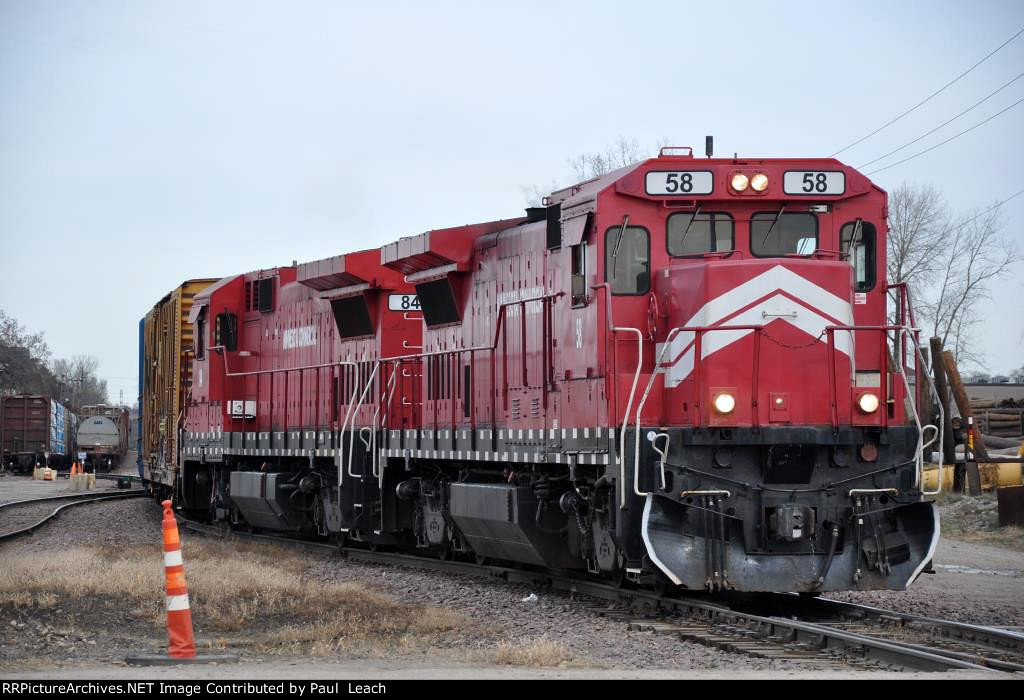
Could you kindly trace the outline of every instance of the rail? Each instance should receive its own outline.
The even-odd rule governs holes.
[[[10,539],[20,535],[29,534],[59,515],[64,510],[81,505],[142,496],[148,495],[144,490],[133,490],[110,494],[74,494],[16,501],[0,504],[0,510],[21,506],[33,505],[55,501],[65,500],[69,502],[58,507],[42,518],[24,527],[8,532],[0,533],[0,541]]]
[[[808,599],[794,594],[765,594],[755,599],[744,595],[714,599],[693,596],[689,591],[676,591],[677,596],[641,589],[627,589],[583,575],[563,570],[537,570],[506,565],[469,563],[403,553],[383,552],[294,538],[234,531],[230,536],[241,540],[267,542],[308,549],[330,556],[341,555],[352,561],[398,566],[546,588],[575,596],[590,596],[616,605],[657,611],[659,615],[684,615],[684,623],[706,625],[719,637],[725,636],[731,651],[743,653],[753,638],[768,640],[791,652],[797,648],[824,650],[827,658],[833,650],[858,662],[866,659],[910,670],[928,671],[971,670],[1015,671],[1014,664],[1001,664],[994,656],[1000,650],[1019,652],[1024,646],[1024,635],[1010,631],[918,616],[823,598]],[[963,640],[979,648],[969,658],[951,653],[938,646],[922,646],[842,629],[835,617],[862,619],[864,615],[883,620],[901,620],[905,627],[929,625],[946,638]],[[178,517],[183,528],[223,540],[225,533],[216,527]],[[816,619],[825,613],[827,622],[811,622],[795,616],[806,607]],[[742,641],[737,647],[730,636]],[[756,610],[747,610],[753,603]],[[679,621],[671,618],[666,624]]]

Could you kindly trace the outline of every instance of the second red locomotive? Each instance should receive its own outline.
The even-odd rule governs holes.
[[[660,156],[561,191],[522,218],[430,231],[373,250],[223,279],[197,296],[191,314],[197,340],[179,466],[164,484],[188,514],[241,526],[310,534],[446,556],[461,555],[689,588],[817,592],[852,589],[906,588],[926,566],[938,540],[938,520],[921,482],[925,446],[937,437],[914,408],[925,380],[913,381],[916,341],[905,288],[885,282],[886,194],[861,174],[833,159],[701,160],[664,148]],[[900,317],[889,323],[885,302],[890,291],[900,300]]]

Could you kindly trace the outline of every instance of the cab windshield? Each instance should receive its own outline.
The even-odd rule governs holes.
[[[669,255],[676,257],[692,256],[715,252],[731,252],[734,247],[734,222],[732,217],[725,213],[699,213],[679,212],[668,217],[666,242]]]
[[[752,215],[750,225],[750,248],[753,255],[763,257],[794,255],[809,256],[818,248],[818,226],[817,217],[810,213],[791,213],[763,212]]]

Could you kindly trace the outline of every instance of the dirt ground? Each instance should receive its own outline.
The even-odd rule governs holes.
[[[746,670],[726,667],[708,670],[676,669],[527,668],[435,660],[403,659],[399,664],[392,660],[341,659],[322,660],[268,658],[249,660],[237,664],[113,668],[108,665],[84,664],[55,669],[10,673],[0,669],[0,679],[15,678],[20,680],[65,679],[85,680],[106,679],[159,681],[184,680],[235,680],[278,679],[289,680],[334,679],[388,680],[393,679],[438,680],[503,679],[616,680],[626,679],[659,680],[786,680],[807,679],[822,680],[1006,680],[1007,674],[967,671],[946,673],[826,672],[812,674],[792,669]]]
[[[639,678],[802,677],[810,675],[791,664],[731,654],[646,632],[629,632],[623,622],[597,616],[586,602],[539,590],[539,602],[527,603],[528,589],[497,582],[390,566],[362,564],[293,549],[221,542],[185,535],[185,558],[199,650],[238,653],[241,664],[134,669],[123,664],[127,654],[161,653],[165,642],[159,508],[146,498],[80,507],[35,535],[0,547],[0,677],[39,678],[430,678]],[[835,597],[939,617],[1024,629],[1024,549],[946,538],[939,543],[933,575],[924,576],[907,592],[849,593]],[[952,531],[986,531],[975,519],[989,517],[986,503],[944,503]],[[24,497],[25,489],[39,489],[32,481],[0,478],[0,502]],[[853,671],[831,677],[868,678],[875,672]],[[910,679],[916,674],[886,673],[888,678]],[[988,677],[969,673],[949,677]]]

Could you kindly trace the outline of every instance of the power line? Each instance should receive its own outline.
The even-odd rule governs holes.
[[[998,93],[1024,76],[1023,72],[1011,80],[970,107],[919,137],[881,156],[880,156],[857,167],[861,169],[886,158],[914,144],[930,135],[976,108]]]
[[[830,157],[834,157],[880,132],[914,111],[941,93],[971,72],[1000,50],[1010,43],[1024,32],[1024,27],[1015,34],[983,58],[952,80],[917,104],[872,132],[844,147],[831,155]]]
[[[1024,188],[1011,195],[1000,202],[996,203],[987,209],[964,221],[946,233],[955,233],[969,224],[1005,204],[1024,193]]]
[[[982,121],[926,149],[890,165],[866,173],[866,175],[871,175],[891,168],[914,159],[952,141],[981,126],[1016,106],[1024,102],[1024,98],[1022,98],[1012,104]]]

